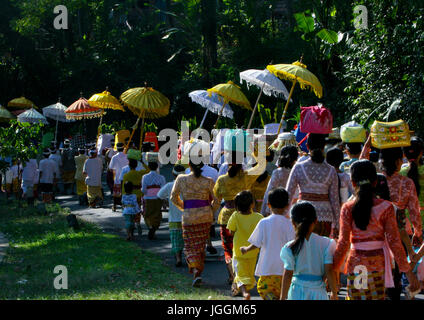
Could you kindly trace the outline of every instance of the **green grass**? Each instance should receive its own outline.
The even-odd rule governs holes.
[[[31,208],[19,208],[17,203],[6,204],[2,199],[0,203],[0,232],[4,233],[11,243],[6,256],[0,266],[0,299],[142,299],[229,299],[214,291],[201,288],[192,288],[190,278],[174,271],[163,263],[159,257],[142,249],[135,244],[114,235],[104,233],[97,226],[78,220],[82,228],[77,232],[68,227],[64,209],[44,215]],[[53,272],[56,265],[65,265],[68,271],[68,290],[56,290],[53,285],[56,276]],[[55,211],[59,208],[53,207],[51,211]]]

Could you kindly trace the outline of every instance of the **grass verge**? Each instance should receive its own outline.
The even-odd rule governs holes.
[[[0,265],[0,299],[125,299],[177,299],[197,300],[212,299],[229,299],[215,291],[201,288],[192,288],[190,278],[175,272],[163,263],[159,257],[140,248],[135,244],[114,235],[104,233],[95,225],[79,220],[80,230],[75,231],[67,226],[66,214],[70,212],[57,206],[53,206],[47,215],[33,208],[24,207],[20,208],[17,202],[6,204],[5,200],[0,199],[0,231],[9,239],[10,245],[7,255]],[[68,289],[58,291],[54,287],[54,279],[60,274],[54,274],[53,269],[59,265],[66,266],[68,273]]]

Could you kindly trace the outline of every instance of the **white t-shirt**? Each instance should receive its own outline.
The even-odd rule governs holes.
[[[108,168],[115,171],[115,175],[114,182],[116,184],[120,184],[121,182],[120,178],[121,174],[123,168],[128,165],[129,162],[127,156],[122,152],[118,152],[117,154],[112,157]]]
[[[54,160],[57,165],[58,170],[56,176],[58,179],[60,176],[60,168],[61,168],[63,164],[62,162],[62,158],[59,154],[55,153],[56,154],[51,154],[49,157],[49,159]]]
[[[100,158],[96,157],[97,158],[91,158],[87,159],[85,163],[83,168],[83,172],[87,174],[85,181],[88,186],[101,186],[101,181],[103,166],[102,161]]]
[[[52,184],[54,179],[54,175],[55,173],[57,178],[58,176],[59,170],[56,162],[53,160],[49,158],[50,159],[44,159],[40,161],[39,166],[39,171],[41,176],[40,181],[40,183],[43,183]]]
[[[282,275],[284,270],[284,265],[280,257],[280,253],[283,246],[289,241],[293,240],[295,237],[295,232],[291,221],[286,217],[281,215],[271,214],[271,215],[260,220],[255,229],[248,240],[248,242],[261,249],[260,252],[255,274],[257,276]]]
[[[30,159],[26,164],[22,172],[22,181],[27,181],[25,182],[31,181],[31,183],[34,183],[37,172],[38,167],[37,162],[35,159]]]
[[[205,164],[204,165],[202,168],[202,176],[210,178],[211,178],[215,183],[218,178],[218,171],[215,169]],[[185,172],[187,174],[191,173],[191,169],[189,168],[187,168]]]

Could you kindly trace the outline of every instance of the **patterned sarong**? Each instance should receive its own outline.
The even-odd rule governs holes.
[[[193,225],[183,225],[184,252],[189,269],[190,273],[192,273],[194,268],[201,272],[202,272],[204,268],[205,250],[206,244],[209,237],[209,231],[211,223],[207,222]]]
[[[102,191],[100,186],[87,186],[87,197],[90,204],[93,204],[97,198],[102,199],[103,199]]]
[[[272,275],[270,276],[261,276],[258,281],[257,288],[257,290],[259,294],[262,298],[264,300],[279,300],[281,292],[281,290],[282,276],[276,275]]]
[[[172,247],[171,250],[172,253],[175,254],[183,250],[184,246],[183,234],[181,222],[170,222],[169,225],[170,238]]]
[[[87,187],[84,180],[76,180],[76,185],[77,195],[80,196],[84,195],[87,191]]]
[[[357,276],[354,274],[349,274],[347,281],[347,295],[346,300],[384,300],[385,298],[384,272],[369,272],[367,280],[367,289],[355,289],[354,281]]]
[[[227,229],[226,226],[221,225],[220,229],[220,233],[222,241],[222,244],[224,251],[225,260],[227,264],[231,263],[233,251],[233,237],[231,234],[230,230]]]

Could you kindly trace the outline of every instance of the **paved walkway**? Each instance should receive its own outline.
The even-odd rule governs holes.
[[[0,232],[0,263],[2,262],[6,255],[6,252],[9,246],[9,244],[8,240],[3,233]]]

